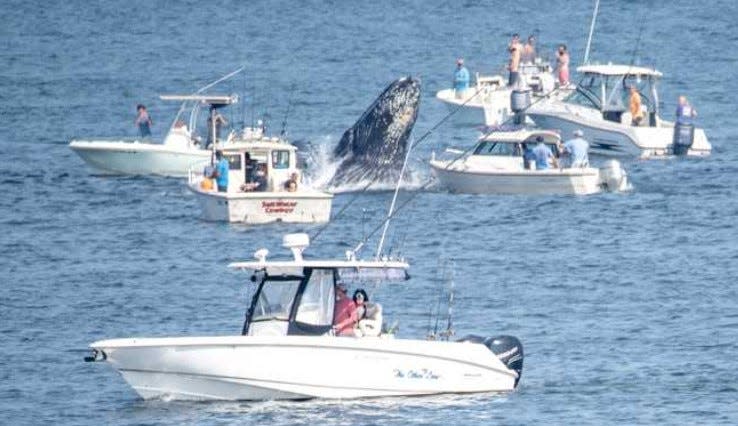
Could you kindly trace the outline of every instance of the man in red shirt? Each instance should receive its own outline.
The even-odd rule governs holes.
[[[339,336],[353,336],[353,327],[356,321],[356,305],[347,295],[347,289],[345,283],[337,283],[335,290],[336,298],[334,310],[333,325],[334,323],[333,329],[334,333]]]

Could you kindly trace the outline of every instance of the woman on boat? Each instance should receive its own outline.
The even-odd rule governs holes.
[[[364,318],[366,314],[365,302],[368,301],[368,296],[364,289],[357,289],[354,293],[351,304],[340,310],[349,314],[338,319],[338,315],[336,316],[337,322],[333,327],[334,333],[339,336],[356,336],[356,329],[360,320]],[[340,284],[337,290],[340,291]]]
[[[568,85],[569,81],[569,64],[570,58],[567,49],[566,45],[562,44],[558,46],[557,59],[557,72],[559,84],[560,86],[564,86]]]

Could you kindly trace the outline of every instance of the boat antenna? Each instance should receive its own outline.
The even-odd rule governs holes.
[[[600,0],[595,0],[595,5],[592,17],[591,22],[589,33],[586,46],[583,64],[588,64],[589,60],[589,56],[591,45],[594,30],[599,8]]]
[[[448,314],[447,323],[447,328],[443,335],[445,338],[445,340],[449,340],[454,334],[452,318],[453,314],[454,297],[455,285],[454,274],[455,264],[452,258],[450,261],[451,265],[448,272],[449,290],[448,307],[447,316]]]
[[[438,291],[436,297],[436,304],[435,309],[431,308],[429,311],[428,340],[436,340],[438,337],[438,330],[440,314],[442,295],[442,286],[438,286]],[[439,258],[439,262],[441,267],[441,271],[440,273],[442,280],[446,273],[446,262],[444,258]],[[434,325],[431,331],[430,322],[435,319]]]
[[[282,127],[280,133],[280,137],[284,137],[286,134],[286,130],[287,122],[292,106],[293,95],[297,86],[294,82],[291,86],[288,96],[288,100],[287,107],[282,123]]]
[[[410,143],[404,159],[403,164],[395,189],[391,203],[387,214],[387,218],[384,224],[384,228],[379,241],[377,249],[375,258],[379,259],[381,255],[384,243],[389,226],[401,185],[411,151],[412,151],[413,143]]]

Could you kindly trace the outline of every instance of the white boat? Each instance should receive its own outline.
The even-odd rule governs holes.
[[[262,249],[255,252],[255,261],[232,263],[229,267],[251,271],[249,283],[256,288],[248,308],[242,335],[213,337],[128,338],[98,341],[91,344],[93,354],[86,361],[107,361],[142,398],[201,400],[253,400],[331,398],[343,399],[369,397],[425,395],[448,393],[501,392],[514,390],[521,376],[523,364],[523,349],[518,339],[510,336],[489,337],[468,336],[457,341],[404,339],[395,336],[381,326],[381,308],[379,304],[372,305],[376,334],[346,337],[332,336],[336,286],[339,282],[358,286],[379,281],[405,281],[409,264],[398,260],[361,261],[347,255],[347,260],[307,260],[301,255],[309,240],[306,234],[293,234],[284,237],[284,246],[292,250],[294,259],[267,261],[268,250]]]
[[[261,224],[273,222],[304,223],[322,223],[329,222],[333,195],[313,189],[305,183],[300,182],[301,172],[297,166],[297,147],[278,137],[268,138],[262,135],[250,136],[245,134],[242,138],[236,137],[218,147],[229,164],[227,192],[218,192],[217,188],[205,174],[205,167],[194,167],[189,172],[188,187],[194,194],[202,210],[203,219],[210,221],[240,222],[250,224]],[[260,185],[255,185],[257,170],[260,166],[264,169],[265,175]],[[292,179],[295,184],[294,190],[290,191],[288,185]],[[245,158],[250,155],[250,164]]]
[[[499,125],[509,120],[513,115],[511,108],[512,87],[507,85],[507,79],[501,75],[483,76],[476,73],[476,84],[462,93],[457,93],[454,88],[440,90],[436,94],[436,98],[445,104],[451,112],[461,108],[457,113],[457,121],[467,124],[494,126]],[[550,64],[539,59],[534,63],[522,64],[520,68],[520,77],[523,87],[530,90],[534,99],[547,95],[561,97],[568,91],[564,88],[552,93],[555,85],[555,81]]]
[[[444,188],[457,193],[488,194],[571,194],[584,195],[597,193],[604,190],[615,191],[622,191],[628,188],[627,176],[617,160],[610,160],[600,169],[592,167],[561,167],[536,170],[534,164],[525,166],[523,156],[526,146],[532,147],[540,141],[547,145],[555,154],[560,138],[556,132],[548,131],[523,129],[512,131],[497,131],[482,136],[472,150],[468,152],[453,150],[454,158],[446,159],[436,159],[434,154],[430,162],[431,170]]]
[[[574,92],[563,100],[549,99],[531,106],[526,113],[539,127],[558,130],[564,134],[568,134],[577,129],[583,130],[585,138],[591,143],[591,153],[612,156],[638,156],[644,158],[674,154],[675,124],[660,117],[657,83],[663,74],[655,69],[634,66],[609,64],[580,66],[576,69],[582,77]],[[710,154],[712,148],[702,128],[690,128],[694,133],[688,133],[689,140],[679,140],[679,144],[688,146],[684,153],[693,156],[705,156]],[[645,117],[639,126],[631,125],[632,117],[627,107],[629,99],[628,88],[634,84],[640,92]]]
[[[201,88],[193,95],[161,95],[161,100],[180,101],[182,105],[172,123],[163,143],[156,143],[146,139],[116,138],[97,138],[89,140],[76,139],[71,141],[69,147],[99,174],[114,175],[153,175],[173,177],[186,177],[190,168],[208,161],[212,155],[212,151],[205,148],[206,142],[196,134],[199,115],[203,107],[209,107],[211,118],[216,109],[237,103],[239,98],[234,95],[203,95],[202,92],[242,71],[243,67]],[[182,119],[182,115],[189,109],[189,119],[186,124]],[[221,144],[225,141],[216,140]]]

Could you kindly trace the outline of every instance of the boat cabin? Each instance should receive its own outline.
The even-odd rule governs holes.
[[[232,268],[252,271],[251,280],[256,286],[254,293],[247,311],[242,334],[252,336],[319,335],[332,334],[334,323],[335,296],[337,286],[342,283],[354,288],[359,288],[367,284],[375,284],[380,281],[402,281],[408,278],[406,271],[409,266],[406,262],[385,260],[371,261],[361,261],[353,259],[341,260],[307,260],[302,257],[302,252],[309,242],[307,234],[292,234],[284,237],[283,245],[292,250],[295,259],[284,261],[267,261],[268,250],[264,249],[258,250],[254,255],[258,260],[254,262],[238,262],[228,265]],[[381,328],[381,305],[374,303],[372,307],[367,304],[367,315],[372,309],[373,320],[378,320],[375,335],[379,335]]]
[[[252,141],[232,141],[218,147],[223,153],[229,164],[229,187],[228,192],[274,192],[289,191],[288,182],[295,177],[298,184],[300,175],[297,166],[297,148],[283,140],[275,137]]]
[[[577,85],[575,91],[564,100],[566,102],[595,109],[601,112],[604,120],[630,125],[632,117],[629,111],[630,87],[634,85],[640,94],[644,119],[640,126],[658,127],[658,106],[659,102],[657,85],[662,73],[653,69],[635,66],[607,64],[609,65],[587,65],[578,67],[577,72],[583,76]]]

